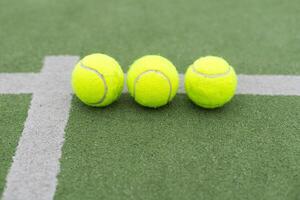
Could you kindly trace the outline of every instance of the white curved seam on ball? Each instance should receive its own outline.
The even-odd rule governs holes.
[[[205,74],[201,72],[200,72],[196,69],[194,65],[193,64],[192,68],[195,73],[202,76],[206,78],[217,78],[229,75],[229,74],[231,71],[231,67],[229,66],[226,72],[219,74],[215,74],[209,75],[211,74]]]
[[[106,81],[103,74],[102,74],[96,70],[87,66],[86,66],[81,63],[80,62],[80,66],[83,68],[95,73],[102,81],[104,85],[104,94],[101,99],[97,102],[93,103],[88,103],[92,105],[97,105],[102,103],[105,99],[107,94],[108,89]]]
[[[144,75],[148,73],[153,72],[161,75],[166,79],[167,79],[170,89],[167,101],[167,103],[171,100],[172,92],[172,85],[170,79],[162,72],[158,70],[148,70],[146,71],[145,71],[140,74],[135,78],[134,83],[133,97],[135,98],[135,94],[136,86],[137,81]]]

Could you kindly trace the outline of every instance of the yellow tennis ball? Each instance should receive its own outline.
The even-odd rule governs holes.
[[[98,107],[103,107],[108,105],[117,100],[121,93],[123,88],[124,82],[124,74],[118,62],[111,57],[103,54],[92,54],[85,57],[77,63],[73,71],[72,76],[72,86],[73,90],[78,98],[83,102],[88,105]]]
[[[207,108],[216,108],[222,106],[231,100],[235,93],[237,85],[237,78],[236,74],[234,70],[223,58],[211,56],[206,56],[208,57],[203,57],[195,61],[187,70],[185,76],[185,89],[189,98],[196,104],[202,107]]]
[[[143,106],[150,107],[154,108],[162,106],[166,104],[172,100],[176,94],[179,84],[179,78],[178,73],[174,65],[170,61],[163,57],[155,55],[149,55],[141,58],[137,60],[131,65],[127,75],[127,84],[129,92],[136,102]]]

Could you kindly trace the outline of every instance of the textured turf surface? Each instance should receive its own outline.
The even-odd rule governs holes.
[[[9,168],[11,164],[12,159],[21,134],[27,113],[30,97],[29,95],[0,95],[0,197],[4,188],[5,179]]]
[[[74,99],[70,118],[66,133],[66,142],[64,146],[58,185],[56,199],[191,199],[297,199],[300,195],[300,137],[299,132],[300,102],[298,97],[237,96],[232,103],[221,109],[210,111],[197,108],[182,95],[177,96],[172,104],[158,110],[145,109],[134,104],[129,96],[124,95],[120,101],[105,109],[97,109],[86,107]]]
[[[299,97],[275,97],[237,96],[231,104],[219,110],[209,111],[197,108],[187,100],[184,95],[179,95],[172,104],[158,110],[145,109],[134,104],[129,96],[125,94],[120,101],[105,109],[96,109],[85,107],[74,98],[63,151],[61,171],[56,195],[56,199],[216,199],[299,199],[300,195],[300,102]],[[160,54],[170,59],[182,73],[190,63],[200,56],[211,54],[225,57],[235,68],[238,73],[259,74],[300,74],[300,41],[299,32],[300,10],[299,1],[261,0],[244,1],[238,0],[188,0],[154,0],[150,1],[134,0],[92,0],[85,2],[81,0],[26,0],[15,2],[8,0],[0,0],[0,72],[35,72],[40,70],[45,55],[84,55],[95,52],[107,53],[119,60],[124,69],[137,58],[146,54]],[[4,181],[23,127],[31,95],[0,95],[0,197],[4,186]]]
[[[8,0],[0,0],[0,39],[0,71],[10,72],[35,71],[40,70],[42,58],[46,55],[74,54],[82,56],[94,52],[102,52],[107,53],[118,59],[125,69],[135,59],[146,54],[160,54],[169,58],[177,65],[181,72],[185,71],[186,66],[200,56],[211,54],[223,56],[235,66],[238,73],[244,73],[259,74],[263,73],[274,74],[300,74],[300,42],[299,31],[300,11],[299,0],[282,1],[278,0],[254,0],[250,1],[230,0],[223,1],[215,0],[206,1],[202,0],[162,0],[145,1],[137,0],[93,0],[86,2],[79,0],[54,0],[50,1],[26,0],[15,2]]]

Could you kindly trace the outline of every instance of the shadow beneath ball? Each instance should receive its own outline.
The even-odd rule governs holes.
[[[187,106],[192,109],[196,110],[200,112],[207,113],[212,113],[216,114],[217,113],[221,113],[230,112],[230,111],[234,105],[235,104],[234,97],[231,101],[220,107],[215,108],[211,109],[202,107],[197,105],[194,103],[186,96],[185,101]]]

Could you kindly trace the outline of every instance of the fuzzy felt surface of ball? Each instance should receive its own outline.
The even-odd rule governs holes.
[[[124,82],[124,74],[120,66],[116,60],[108,55],[98,53],[96,54],[92,54],[85,57],[77,63],[72,73],[72,87],[74,92],[79,99],[84,103],[90,106],[99,107],[103,107],[108,105],[117,100],[121,93],[123,88]]]
[[[138,59],[131,65],[127,74],[127,84],[129,92],[136,102],[146,107],[156,108],[165,105],[171,101],[174,97],[178,89],[179,83],[179,76],[177,71],[174,65],[167,59],[161,56],[155,55],[148,55]]]
[[[185,74],[185,89],[188,96],[196,105],[206,108],[210,109],[220,107],[222,106],[231,100],[235,93],[237,85],[237,77],[234,69],[223,58],[212,56],[207,56],[199,59],[194,62],[187,70]]]

